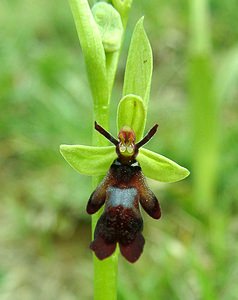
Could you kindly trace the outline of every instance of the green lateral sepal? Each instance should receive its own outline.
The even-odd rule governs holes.
[[[72,168],[73,167],[76,171],[82,174],[90,176],[96,176],[105,175],[113,161],[116,157],[115,146],[100,147],[96,147],[83,145],[60,145],[60,151],[62,155]]]
[[[138,155],[137,159],[141,166],[143,172],[146,177],[162,182],[175,182],[183,179],[189,175],[190,173],[187,169],[179,165],[173,161],[161,155],[149,150],[142,148],[141,148]]]

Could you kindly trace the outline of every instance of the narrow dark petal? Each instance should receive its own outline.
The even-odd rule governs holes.
[[[145,144],[153,137],[157,130],[158,126],[158,124],[155,124],[146,135],[143,139],[136,144],[136,148],[137,150]]]
[[[159,219],[161,216],[161,212],[159,203],[155,195],[150,191],[149,192],[140,197],[140,203],[145,211],[153,218],[155,219]]]
[[[98,257],[98,259],[102,260],[112,255],[116,248],[116,243],[110,243],[110,244],[105,242],[105,241],[102,237],[98,236],[90,245],[90,249],[94,251],[96,256]]]
[[[136,237],[130,244],[124,245],[120,243],[120,245],[119,243],[121,253],[129,262],[133,263],[137,261],[142,253],[145,242],[144,238],[141,233],[138,233]]]
[[[116,146],[118,145],[118,140],[116,139],[108,132],[95,121],[95,129],[106,138],[112,143]]]
[[[141,173],[139,191],[139,201],[144,210],[153,218],[155,219],[159,219],[161,217],[161,213],[160,206],[158,200],[154,194],[149,188],[145,179],[142,173]]]
[[[93,193],[90,198],[87,204],[86,210],[88,214],[93,214],[99,210],[104,203],[105,201],[105,199],[101,198],[102,199],[95,197],[94,198],[95,193]]]
[[[96,189],[91,195],[88,202],[86,210],[88,214],[93,214],[99,210],[101,208],[105,201],[106,197],[106,193],[107,179],[108,177],[106,176],[104,180]]]

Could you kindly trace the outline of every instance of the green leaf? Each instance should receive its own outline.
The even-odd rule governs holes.
[[[147,108],[147,104],[149,97],[151,84],[153,63],[152,60],[152,52],[151,47],[143,26],[143,18],[141,18],[136,25],[132,36],[126,67],[123,91],[123,95],[132,94],[138,95],[142,98],[145,103],[145,107]]]
[[[179,165],[173,161],[163,156],[156,153],[143,148],[138,151],[140,152],[139,153],[137,159],[141,166],[143,173],[149,178],[157,180],[161,182],[175,182],[183,179],[189,175],[190,173],[187,169]]]
[[[107,105],[109,100],[109,96],[107,80],[106,59],[104,49],[102,42],[101,35],[99,31],[98,26],[95,21],[90,8],[87,0],[69,0],[74,19],[80,42],[84,56],[88,73],[89,80],[94,101],[96,105]]]
[[[144,131],[146,119],[146,114],[144,105],[142,100],[139,96],[133,95],[127,95],[121,99],[118,106],[117,115],[117,121],[118,131],[124,126],[126,125],[133,129],[135,133],[136,137],[136,140],[139,141],[142,137]]]
[[[65,159],[70,165],[72,167],[77,171],[82,174],[91,176],[96,175],[96,176],[103,175],[107,172],[109,168],[113,161],[116,157],[115,147],[111,146],[105,147],[96,147],[81,145],[60,145],[60,151],[62,155]]]
[[[106,52],[112,52],[117,51],[120,49],[123,32],[123,27],[120,15],[115,8],[111,5],[107,3],[103,2],[98,2],[100,3],[97,3],[93,6],[92,11],[94,18],[98,26],[101,36],[103,45]]]

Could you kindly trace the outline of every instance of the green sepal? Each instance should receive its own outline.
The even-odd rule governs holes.
[[[134,30],[131,41],[128,55],[125,73],[124,83],[123,90],[123,95],[132,94],[138,95],[142,98],[145,103],[146,109],[149,98],[152,75],[153,63],[151,46],[144,29],[143,24],[143,16],[137,23]]]
[[[152,179],[162,182],[175,182],[183,179],[189,175],[190,173],[187,169],[179,165],[173,161],[161,155],[143,148],[141,148],[138,155],[137,159],[140,164],[140,165],[145,176]]]
[[[121,99],[118,105],[117,116],[117,121],[118,131],[124,126],[126,125],[133,129],[135,133],[136,137],[137,142],[138,141],[142,138],[145,126],[146,118],[146,112],[143,101],[142,101],[141,97],[134,95],[130,94],[132,95],[127,95]]]
[[[120,14],[117,11],[113,6],[107,3],[103,2],[99,2],[94,5],[92,9],[92,13],[97,24],[100,32],[105,52],[112,52],[117,51],[120,49],[123,32],[123,27]]]
[[[65,160],[68,162],[70,166],[80,173],[85,175],[94,176],[105,175],[113,161],[116,157],[115,146],[101,147],[95,147],[83,145],[60,145],[60,151]]]

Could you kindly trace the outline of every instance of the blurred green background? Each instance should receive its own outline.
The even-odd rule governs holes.
[[[238,101],[238,8],[237,1],[210,0],[210,23],[205,29],[211,32],[213,47],[209,52],[198,56],[190,50],[193,43],[192,14],[186,0],[152,1],[134,1],[114,89],[111,116],[111,132],[116,133],[115,119],[116,107],[121,95],[127,50],[134,24],[141,15],[145,15],[145,27],[152,45],[154,57],[154,70],[147,130],[157,121],[160,125],[158,135],[149,143],[149,148],[170,158],[191,170],[191,177],[181,182],[168,185],[149,180],[150,186],[160,200],[164,215],[160,221],[153,220],[144,214],[146,246],[143,255],[134,266],[120,258],[118,300],[159,299],[209,299],[235,300],[238,296],[238,239],[238,220],[237,216],[238,182]],[[90,218],[85,211],[85,205],[92,190],[91,179],[80,175],[72,170],[59,154],[59,144],[91,144],[92,101],[86,76],[85,68],[71,12],[67,1],[0,0],[0,183],[0,300],[58,300],[93,299],[93,280],[92,255],[88,248],[91,234]],[[211,93],[213,101],[207,101]]]

